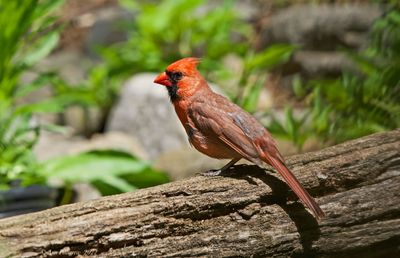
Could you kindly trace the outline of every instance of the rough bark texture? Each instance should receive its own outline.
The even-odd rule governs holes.
[[[116,257],[179,257],[190,256],[231,257],[236,256],[274,257],[399,257],[400,245],[400,129],[390,132],[377,134],[315,152],[289,157],[287,163],[327,214],[327,218],[318,222],[311,215],[276,174],[261,170],[254,166],[236,166],[229,176],[210,178],[198,176],[189,179],[138,191],[60,207],[32,214],[0,220],[0,257],[73,257],[77,256]]]

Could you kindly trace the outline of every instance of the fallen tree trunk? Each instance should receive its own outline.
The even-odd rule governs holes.
[[[301,203],[297,202],[294,195],[277,175],[259,169],[255,166],[238,165],[234,167],[229,176],[209,178],[198,176],[185,180],[138,191],[55,208],[32,214],[0,220],[0,257],[74,257],[78,255],[104,257],[162,257],[203,256],[221,257],[244,256],[267,257],[394,257],[400,250],[400,129],[385,133],[380,133],[345,143],[316,152],[288,157],[288,165],[321,206],[328,216],[324,220],[317,222]]]

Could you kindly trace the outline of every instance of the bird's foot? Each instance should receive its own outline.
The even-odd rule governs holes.
[[[203,176],[208,177],[212,177],[221,175],[224,172],[220,169],[213,169],[209,170],[200,174]]]

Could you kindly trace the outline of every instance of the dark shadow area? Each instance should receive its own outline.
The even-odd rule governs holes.
[[[269,196],[265,196],[265,201],[263,198],[261,201],[266,204],[278,204],[286,212],[297,227],[297,231],[300,235],[300,241],[303,248],[303,252],[294,255],[293,257],[316,257],[316,252],[312,248],[312,243],[319,239],[321,233],[317,221],[311,213],[305,209],[304,205],[299,201],[296,195],[292,192],[287,184],[276,176],[271,174],[272,171],[275,175],[276,172],[267,169],[263,169],[255,165],[236,165],[225,171],[221,176],[235,178],[245,180],[251,184],[258,185],[254,179],[254,178],[258,178],[271,188],[272,190],[273,197]]]

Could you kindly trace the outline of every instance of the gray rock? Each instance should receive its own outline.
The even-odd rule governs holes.
[[[168,97],[167,92],[163,86],[154,84],[153,81],[157,74],[149,73],[135,75],[127,81],[121,92],[119,101],[113,108],[106,125],[106,131],[110,132],[115,131],[124,132],[138,139],[141,144],[149,155],[150,159],[154,159],[162,153],[174,149],[178,149],[187,144],[187,136],[177,117]]]
[[[129,135],[125,133],[119,132],[109,132],[104,134],[96,134],[89,140],[81,143],[72,148],[70,152],[72,153],[76,153],[93,150],[101,150],[110,149],[124,151],[130,153],[143,160],[148,160],[149,156],[141,145],[138,140]]]
[[[363,36],[367,33],[375,19],[379,17],[382,12],[377,5],[360,4],[346,5],[327,5],[329,4],[317,5],[310,4],[308,5],[294,5],[282,10],[271,17],[269,22],[262,33],[262,45],[266,46],[272,43],[283,42],[297,44],[301,46],[305,49],[322,50],[335,50],[338,45],[359,48],[365,41]]]
[[[127,40],[127,32],[120,26],[122,22],[134,19],[131,13],[119,6],[108,6],[91,13],[86,14],[87,19],[94,21],[89,28],[87,36],[85,39],[84,47],[91,57],[96,57],[95,47],[100,46],[108,46],[114,43],[123,41]]]
[[[250,0],[243,0],[239,1],[232,1],[233,5],[232,4],[233,9],[235,12],[241,19],[249,21],[253,20],[258,16],[260,12],[260,8],[263,4],[262,3],[263,0],[256,0],[258,1]],[[202,6],[199,10],[200,13],[206,12],[221,6],[224,5],[225,0],[214,0],[210,1],[207,1],[207,4]]]
[[[190,176],[207,171],[211,169],[216,169],[220,168],[228,162],[228,160],[220,160],[211,158],[199,152],[195,149],[188,145],[179,149],[166,152],[159,156],[157,160],[156,159],[154,163],[154,167],[160,170],[165,171],[169,174],[172,180],[178,180],[190,177]]]
[[[299,51],[294,54],[292,62],[297,64],[306,78],[320,78],[326,76],[336,76],[340,75],[343,70],[351,71],[355,72],[357,71],[353,64],[343,53],[332,51]]]
[[[93,65],[93,62],[88,58],[83,55],[78,51],[72,50],[67,50],[65,51],[61,51],[51,55],[40,61],[35,68],[41,71],[47,71],[51,70],[58,71],[62,78],[68,82],[68,83],[75,84],[81,83],[85,77],[85,72],[89,67]]]
[[[42,131],[38,141],[34,148],[34,153],[36,157],[37,157],[39,161],[44,161],[53,158],[59,157],[63,155],[72,154],[70,150],[82,142],[87,142],[84,138],[76,136],[72,136],[70,133],[66,134],[55,133],[44,131]]]
[[[73,129],[73,133],[79,135],[83,135],[90,138],[94,133],[99,132],[102,125],[104,115],[101,111],[101,109],[95,106],[85,109],[80,106],[71,106],[66,108],[62,116],[62,121],[67,125]]]
[[[66,155],[72,155],[87,151],[94,150],[111,149],[125,151],[134,155],[141,159],[148,160],[148,155],[138,141],[138,140],[126,134],[119,132],[111,132],[104,134],[95,135],[89,140],[82,137],[73,136],[69,134],[50,133],[50,132],[43,131],[40,136],[38,143],[35,145],[34,152],[38,159],[38,160],[42,161]]]

